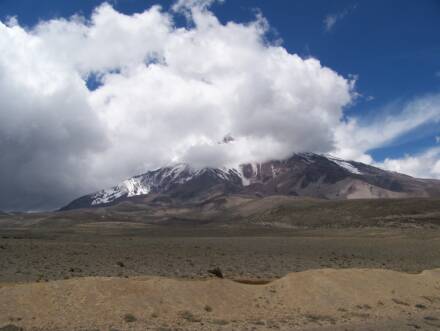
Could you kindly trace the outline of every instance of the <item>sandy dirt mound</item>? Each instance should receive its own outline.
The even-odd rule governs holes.
[[[265,284],[246,284],[231,280],[218,279],[193,281],[154,277],[134,278],[82,278],[59,281],[16,285],[4,284],[0,286],[0,330],[34,329],[39,330],[235,330],[266,330],[270,329],[293,330],[369,330],[436,330],[440,329],[440,268],[415,275],[385,270],[353,269],[340,270],[324,269],[289,274],[284,278]]]

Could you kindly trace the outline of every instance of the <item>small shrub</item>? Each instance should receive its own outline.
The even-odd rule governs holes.
[[[211,323],[217,325],[225,325],[229,324],[229,322],[225,320],[221,320],[217,319],[218,320],[212,320]]]
[[[208,274],[209,273],[219,278],[224,278],[224,276],[222,270],[218,267],[216,267],[216,268],[208,270]]]
[[[201,319],[195,316],[195,315],[188,311],[184,311],[180,313],[180,316],[184,319],[190,322],[200,322],[201,320]]]
[[[393,298],[392,301],[397,304],[407,306],[409,306],[409,304],[405,302],[395,298]]]
[[[130,314],[125,314],[124,317],[124,321],[128,323],[132,323],[136,321],[137,321],[137,319],[134,315]]]
[[[0,331],[23,331],[23,329],[17,326],[12,324],[9,324],[3,327],[0,327]]]
[[[438,318],[430,316],[427,316],[423,318],[426,320],[429,321],[438,321]]]
[[[314,314],[306,314],[305,316],[308,321],[316,323],[323,322],[328,322],[332,324],[336,323],[335,322],[334,318],[330,317],[330,316]]]

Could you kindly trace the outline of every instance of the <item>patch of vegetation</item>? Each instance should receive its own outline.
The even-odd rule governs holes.
[[[440,321],[437,317],[429,316],[425,316],[424,319],[425,320],[424,323],[431,326],[438,328],[440,327]]]
[[[392,301],[397,304],[406,306],[410,306],[409,304],[405,302],[395,298],[392,298]]]
[[[373,308],[371,306],[367,304],[362,304],[364,305],[357,305],[356,308],[359,309],[363,309],[368,310]]]
[[[205,305],[204,310],[207,312],[212,312],[213,310],[213,308],[211,306],[207,305]]]
[[[73,267],[68,270],[72,273],[81,273],[82,271],[82,269],[81,268],[77,268]]]
[[[336,322],[335,319],[330,316],[314,314],[306,314],[305,317],[308,321],[316,323],[323,322],[327,322],[333,324]]]
[[[137,321],[137,319],[134,315],[130,314],[125,314],[124,317],[124,321],[127,323],[132,323]]]
[[[431,316],[428,316],[424,317],[425,320],[430,321],[438,321],[439,319],[435,317]]]
[[[229,321],[218,319],[210,321],[211,324],[220,325],[228,325],[229,323]]]
[[[9,324],[3,327],[0,327],[0,331],[24,331],[23,329],[17,326],[12,324]]]
[[[410,324],[406,324],[409,326],[414,328],[415,329],[421,329],[421,326],[420,326],[416,324],[408,323]]]
[[[425,305],[421,304],[416,304],[415,307],[419,309],[427,309],[427,307]]]
[[[435,296],[422,296],[422,298],[431,303],[440,303],[440,298]]]
[[[348,314],[351,318],[352,317],[364,319],[365,319],[370,317],[370,314],[366,313],[354,312],[352,312]]]
[[[219,278],[224,278],[224,276],[222,270],[218,267],[216,267],[216,268],[208,270],[208,274],[209,273]]]
[[[200,322],[201,322],[201,319],[193,314],[189,311],[184,311],[180,313],[180,317],[188,321],[193,323]]]

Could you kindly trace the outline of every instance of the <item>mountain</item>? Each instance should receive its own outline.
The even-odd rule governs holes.
[[[126,180],[114,187],[81,197],[73,201],[61,210],[65,210],[113,205],[126,200],[158,202],[187,201],[201,201],[215,195],[221,194],[225,195],[238,194],[265,196],[278,195],[301,196],[333,200],[348,199],[381,198],[434,197],[440,197],[440,181],[436,180],[414,178],[403,174],[387,171],[358,162],[342,160],[331,156],[309,153],[298,153],[285,160],[277,160],[261,163],[254,163],[244,164],[236,168],[210,168],[196,169],[186,164],[178,164],[174,166],[161,168]]]
[[[61,210],[63,210],[111,205],[132,198],[156,194],[168,194],[174,198],[185,199],[206,194],[213,190],[217,189],[226,193],[238,193],[242,187],[242,180],[240,172],[235,169],[223,169],[211,168],[195,169],[186,164],[178,164],[174,166],[161,168],[129,179],[109,189],[105,189],[89,195],[84,196],[72,202]]]

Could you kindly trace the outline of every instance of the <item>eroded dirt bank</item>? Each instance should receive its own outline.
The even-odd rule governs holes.
[[[418,274],[410,274],[387,270],[369,269],[322,269],[293,273],[267,284],[251,285],[225,279],[197,280],[184,280],[156,277],[120,278],[80,278],[42,283],[4,284],[0,287],[0,326],[14,329],[37,330],[264,330],[272,329],[295,330],[440,330],[440,268]]]

